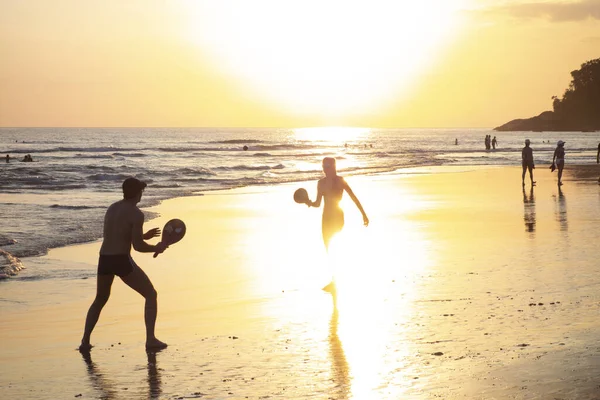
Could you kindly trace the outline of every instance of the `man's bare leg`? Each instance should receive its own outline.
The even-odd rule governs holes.
[[[135,265],[133,271],[129,274],[121,278],[126,284],[139,293],[145,298],[145,303],[144,316],[146,328],[146,348],[151,349],[158,349],[167,347],[167,344],[157,339],[155,335],[155,326],[157,315],[157,293],[148,277],[142,269]]]
[[[84,333],[79,350],[82,351],[88,351],[92,348],[90,341],[91,334],[99,318],[101,312],[104,306],[110,297],[111,287],[114,279],[114,275],[97,275],[97,292],[94,300],[88,311],[85,324]]]

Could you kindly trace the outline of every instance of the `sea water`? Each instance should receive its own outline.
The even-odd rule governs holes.
[[[208,191],[255,185],[275,184],[316,179],[322,175],[321,160],[327,156],[336,158],[339,173],[344,176],[388,172],[409,173],[411,167],[442,165],[520,165],[524,138],[530,138],[536,164],[550,164],[557,139],[566,141],[566,163],[587,164],[594,163],[600,134],[593,132],[498,132],[488,129],[407,129],[317,128],[289,129],[265,128],[0,128],[0,247],[0,276],[14,276],[23,266],[22,257],[43,255],[51,248],[96,240],[102,236],[102,221],[106,207],[122,197],[121,184],[126,177],[133,176],[149,183],[139,207],[148,207],[168,198],[198,194]],[[489,134],[498,138],[496,150],[485,150],[484,137]],[[26,154],[32,155],[33,162],[22,161]],[[146,220],[153,217],[146,212]]]

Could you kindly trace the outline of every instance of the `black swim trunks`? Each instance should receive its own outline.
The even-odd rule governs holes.
[[[131,273],[136,265],[132,258],[127,254],[120,254],[118,255],[100,255],[98,265],[98,275],[116,275],[120,277],[126,276]]]

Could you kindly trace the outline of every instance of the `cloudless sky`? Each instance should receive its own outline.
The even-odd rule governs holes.
[[[0,0],[0,126],[157,126],[292,127],[334,125],[378,127],[494,127],[515,118],[531,117],[551,108],[551,96],[561,96],[571,80],[570,72],[586,61],[600,57],[600,0],[564,1],[437,0],[319,0]]]

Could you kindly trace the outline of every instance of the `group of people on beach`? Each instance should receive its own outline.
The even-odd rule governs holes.
[[[137,205],[141,200],[143,192],[147,184],[131,176],[122,183],[123,199],[109,206],[104,217],[103,240],[99,254],[96,295],[87,313],[83,336],[79,348],[80,352],[87,352],[92,348],[90,338],[102,310],[109,298],[113,281],[116,275],[126,284],[145,298],[144,317],[146,328],[146,349],[157,350],[167,347],[167,344],[159,340],[155,334],[155,326],[157,315],[157,293],[150,279],[131,257],[131,248],[143,253],[163,253],[169,246],[163,242],[153,245],[145,242],[162,234],[160,228],[154,228],[143,233],[144,215]],[[344,225],[344,213],[339,204],[346,191],[362,214],[364,226],[368,226],[369,220],[360,202],[344,178],[337,175],[336,158],[326,157],[322,160],[322,166],[325,176],[317,182],[317,196],[314,202],[307,198],[305,205],[309,207],[319,208],[323,200],[324,206],[322,217],[322,238],[327,251],[334,235],[341,231]],[[323,289],[330,291],[336,290],[333,281]]]
[[[528,170],[530,178],[531,184],[534,187],[536,183],[533,179],[533,170],[535,167],[533,156],[533,151],[530,145],[530,139],[525,139],[525,146],[522,150],[522,185],[525,186],[525,179],[526,173]],[[565,151],[564,147],[565,141],[559,140],[553,155],[552,165],[550,166],[551,172],[558,168],[558,185],[562,186],[562,176],[565,160]],[[600,151],[600,144],[599,149]]]
[[[115,276],[120,277],[122,281],[145,298],[144,317],[146,328],[146,349],[153,350],[165,348],[167,344],[159,340],[155,335],[155,326],[157,314],[157,293],[150,279],[131,257],[131,248],[144,253],[163,253],[169,246],[162,242],[152,245],[145,241],[160,236],[161,232],[160,228],[153,228],[143,233],[144,215],[137,205],[141,200],[143,192],[147,184],[131,176],[122,183],[123,199],[114,203],[108,207],[104,219],[103,241],[100,250],[97,273],[97,283],[96,296],[87,313],[83,336],[78,350],[86,353],[92,348],[90,338],[102,310],[109,298]],[[319,208],[323,201],[324,205],[322,217],[322,237],[325,248],[328,252],[331,239],[344,227],[344,213],[339,204],[346,191],[362,215],[364,225],[369,226],[369,219],[360,202],[344,178],[337,175],[336,158],[326,157],[322,161],[322,166],[325,176],[317,182],[317,195],[315,200],[306,199],[305,204],[309,207]],[[522,150],[522,182],[524,187],[526,173],[528,170],[532,186],[536,183],[533,179],[534,160],[530,139],[525,139],[525,146]],[[553,156],[552,168],[558,168],[558,186],[562,185],[562,176],[565,160],[564,141],[559,140]],[[334,281],[322,289],[335,292]],[[600,163],[600,144],[599,143],[596,163]],[[495,136],[491,142],[495,148]]]
[[[525,146],[522,150],[522,184],[524,187],[526,173],[528,170],[530,178],[531,184],[534,187],[536,183],[533,179],[533,170],[535,167],[533,156],[533,151],[530,145],[530,139],[525,139]],[[558,180],[557,182],[559,186],[563,185],[562,181],[563,171],[565,164],[565,147],[564,149],[565,142],[562,140],[558,140],[557,145],[554,151],[553,156],[552,163],[550,167],[551,171],[558,170]],[[600,144],[599,142],[596,162],[600,164]],[[598,181],[600,184],[600,176]]]

